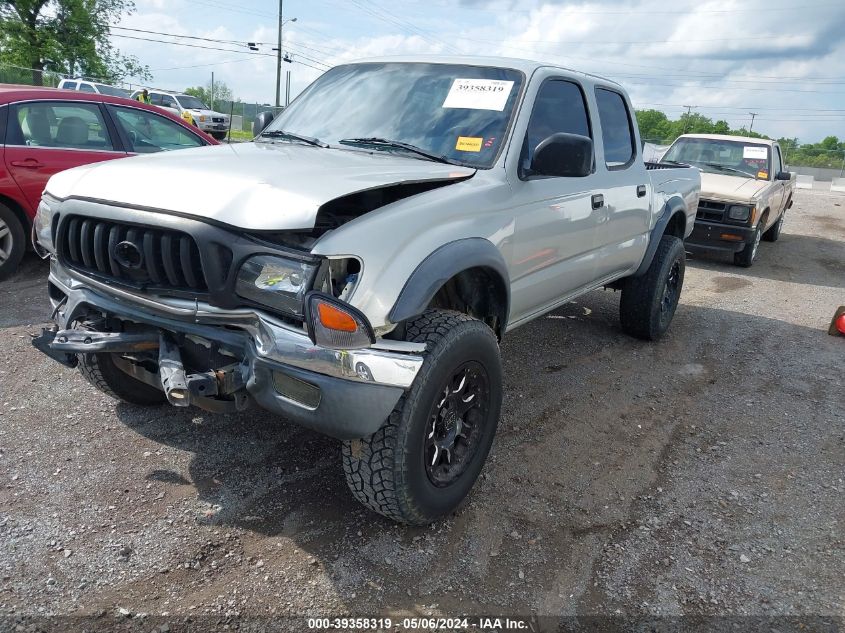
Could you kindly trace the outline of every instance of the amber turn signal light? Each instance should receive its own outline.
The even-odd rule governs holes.
[[[306,295],[305,310],[306,322],[309,336],[316,345],[330,349],[340,350],[365,348],[375,342],[375,334],[366,316],[358,309],[330,295],[317,291],[311,291]]]
[[[356,321],[351,315],[328,303],[320,301],[317,305],[320,323],[328,329],[346,332],[355,332],[358,327]]]

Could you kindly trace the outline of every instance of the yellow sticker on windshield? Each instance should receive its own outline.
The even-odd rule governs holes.
[[[761,171],[763,170],[757,172],[757,178],[762,179],[768,179],[768,172],[766,171]]]
[[[472,152],[480,152],[483,140],[481,137],[462,137],[458,137],[455,149],[459,151]]]

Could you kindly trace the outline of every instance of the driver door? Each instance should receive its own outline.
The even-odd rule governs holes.
[[[511,321],[515,322],[551,308],[579,289],[595,281],[596,229],[607,213],[598,194],[595,172],[582,178],[533,176],[528,173],[535,147],[548,136],[560,132],[592,137],[588,106],[582,86],[572,79],[549,78],[541,85],[530,118],[518,169],[519,179],[513,184],[516,206],[514,213],[516,225],[511,265],[512,301]]]

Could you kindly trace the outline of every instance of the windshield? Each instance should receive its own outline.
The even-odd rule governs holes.
[[[185,109],[200,109],[207,110],[208,108],[202,101],[195,97],[188,95],[179,95],[178,100],[179,104]]]
[[[679,162],[693,165],[708,173],[717,173],[768,180],[769,176],[771,155],[769,146],[747,142],[716,139],[690,138],[679,138],[662,158],[665,160]]]
[[[119,97],[129,97],[129,91],[103,84],[95,84],[100,94]]]
[[[368,140],[392,141],[414,146],[426,153],[460,164],[477,167],[491,167],[504,142],[523,82],[523,73],[511,69],[457,65],[391,62],[347,65],[333,68],[319,78],[268,127],[268,132],[278,130],[316,139],[334,146],[343,140],[356,142],[345,147],[363,147],[371,151],[391,151],[426,160],[422,154],[384,143],[368,144]]]

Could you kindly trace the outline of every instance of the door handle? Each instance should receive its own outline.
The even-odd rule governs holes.
[[[637,193],[637,197],[645,197],[647,192],[646,185],[642,184],[637,186],[636,193]]]
[[[11,166],[33,169],[44,167],[45,165],[37,160],[32,158],[27,159],[18,161],[11,161]]]
[[[595,210],[602,208],[604,205],[604,198],[602,194],[596,194],[591,197],[592,209]]]

